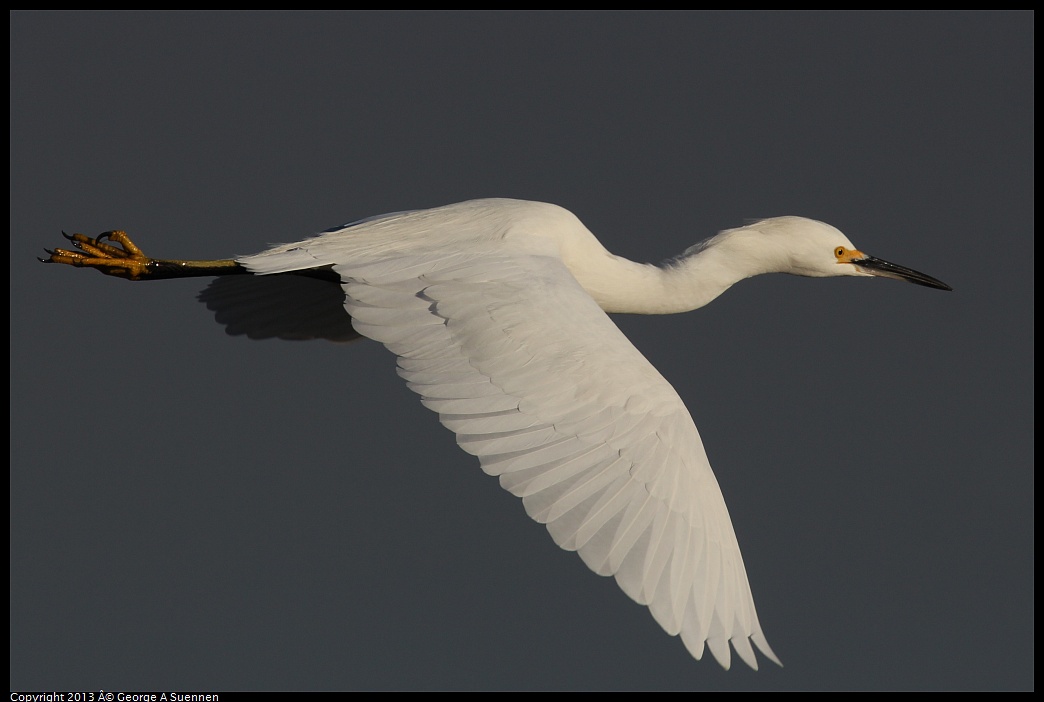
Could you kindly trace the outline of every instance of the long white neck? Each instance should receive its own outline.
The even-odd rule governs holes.
[[[707,304],[740,280],[779,269],[769,266],[753,270],[749,261],[741,262],[729,255],[728,246],[695,247],[678,258],[661,266],[638,263],[610,254],[599,260],[597,266],[571,267],[579,282],[605,311],[617,313],[652,314],[669,314],[694,310]]]

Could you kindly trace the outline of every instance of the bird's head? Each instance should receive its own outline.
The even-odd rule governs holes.
[[[926,274],[873,257],[856,248],[844,234],[833,226],[814,220],[793,216],[785,216],[762,220],[744,227],[724,232],[714,239],[727,238],[729,248],[765,266],[764,272],[780,272],[812,277],[859,276],[876,276],[894,278],[937,289],[952,290],[950,286]]]

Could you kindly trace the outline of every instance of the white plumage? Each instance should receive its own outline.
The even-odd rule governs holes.
[[[236,261],[255,273],[278,273],[329,265],[340,276],[356,331],[383,344],[399,357],[399,373],[447,428],[455,432],[460,448],[479,457],[484,472],[498,476],[503,487],[522,499],[529,516],[546,525],[557,545],[576,552],[599,575],[614,575],[626,594],[648,607],[666,632],[680,636],[695,657],[701,658],[705,643],[726,669],[730,663],[729,640],[748,665],[758,668],[748,638],[770,659],[779,662],[762,634],[729,515],[694,423],[677,393],[620,331],[579,282],[575,264],[617,266],[627,271],[659,271],[611,256],[570,212],[552,205],[508,200],[485,200],[374,219]],[[606,297],[614,287],[624,296],[616,307],[632,305],[624,278],[604,275]]]
[[[596,574],[614,577],[626,594],[647,607],[667,633],[679,636],[696,659],[708,648],[722,666],[730,667],[731,647],[751,668],[759,667],[751,642],[769,659],[779,664],[761,630],[731,520],[692,418],[672,387],[612,323],[605,312],[670,313],[699,308],[745,277],[773,272],[813,276],[886,276],[948,291],[949,286],[929,276],[865,255],[832,226],[799,217],[774,218],[720,233],[662,266],[635,263],[610,254],[573,214],[555,205],[495,198],[371,218],[233,261],[162,260],[145,257],[122,231],[94,237],[69,236],[77,250],[55,249],[48,261],[95,269],[130,280],[227,274],[200,296],[231,332],[266,337],[350,340],[358,333],[382,343],[398,357],[399,374],[482,467],[516,497],[562,548],[575,551]],[[327,277],[339,282],[343,294],[332,295]],[[355,330],[337,306],[342,298]]]
[[[634,263],[610,254],[572,213],[554,205],[510,200],[478,200],[435,209],[377,217],[323,233],[314,238],[236,260],[253,273],[268,274],[330,266],[341,280],[356,331],[387,346],[399,359],[399,373],[468,452],[479,457],[483,470],[522,500],[529,515],[543,524],[560,547],[575,551],[598,575],[613,575],[629,597],[649,607],[657,622],[671,635],[680,635],[691,654],[700,659],[706,646],[725,669],[730,665],[729,641],[748,666],[759,666],[750,643],[779,664],[762,633],[728,511],[691,417],[674,389],[624,336],[604,312],[666,313],[698,308],[744,277],[774,271],[813,275],[890,275],[937,287],[947,287],[926,276],[864,256],[834,227],[798,217],[777,218],[720,234],[663,267]]]

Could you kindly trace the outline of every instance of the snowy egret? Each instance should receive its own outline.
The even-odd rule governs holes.
[[[762,632],[727,508],[691,416],[672,387],[610,321],[606,313],[674,313],[700,308],[746,277],[775,272],[809,276],[885,276],[944,290],[952,288],[927,275],[865,255],[831,225],[799,217],[777,217],[719,233],[660,266],[636,263],[609,253],[573,213],[555,205],[504,199],[489,199],[375,217],[328,230],[311,238],[235,259],[211,261],[162,260],[145,257],[124,232],[69,236],[76,250],[55,249],[46,261],[90,268],[133,280],[236,274],[295,274],[338,282],[337,297],[359,334],[381,342],[398,357],[398,372],[455,435],[461,448],[479,458],[482,468],[523,501],[527,513],[546,527],[559,547],[575,551],[596,574],[613,575],[626,594],[647,607],[667,633],[679,636],[696,659],[708,648],[723,668],[731,665],[730,645],[751,668],[759,667],[751,642],[771,661],[779,663]],[[291,301],[291,311],[301,318],[312,314]]]

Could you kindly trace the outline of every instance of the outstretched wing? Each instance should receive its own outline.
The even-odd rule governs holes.
[[[522,499],[529,516],[544,524],[559,547],[575,551],[598,575],[613,575],[629,597],[649,607],[656,621],[671,635],[680,635],[691,654],[700,659],[706,645],[721,665],[730,667],[730,642],[747,665],[758,668],[751,641],[769,658],[778,663],[760,628],[737,542],[726,507],[692,419],[675,391],[579,285],[561,260],[551,256],[500,253],[450,254],[427,250],[353,264],[334,263],[346,295],[345,305],[359,333],[378,341],[398,356],[399,373],[455,435],[461,448],[479,458],[484,472],[498,476],[503,487]],[[299,267],[308,247],[287,251],[287,268]],[[268,252],[262,270],[279,271],[279,256]]]

